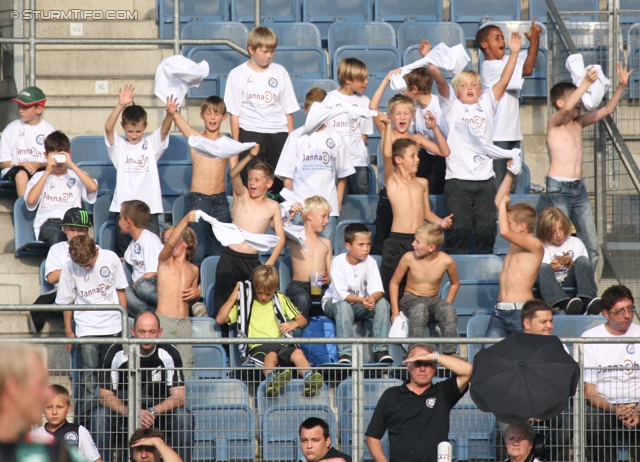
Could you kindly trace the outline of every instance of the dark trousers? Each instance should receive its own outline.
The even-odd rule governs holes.
[[[507,173],[507,164],[510,159],[493,159],[493,167],[495,175],[496,175],[494,179],[496,190],[500,188],[499,187]],[[524,160],[524,154],[521,141],[494,141],[493,144],[503,149],[512,149],[516,148],[521,149],[520,158]],[[510,193],[515,193],[517,181],[514,181],[510,189]]]
[[[298,281],[291,281],[287,287],[285,295],[290,299],[307,320],[313,316],[325,315],[319,305],[313,305],[312,302],[315,301],[319,302],[322,296],[312,296],[310,292],[310,282]]]
[[[597,287],[594,276],[594,270],[591,264],[587,258],[583,256],[575,260],[565,279],[560,283],[556,280],[554,272],[550,265],[545,263],[541,263],[537,281],[541,297],[552,306],[569,299],[568,295],[564,292],[563,287],[577,287],[577,297],[590,300],[596,297],[597,293]]]
[[[429,194],[443,194],[445,185],[446,161],[444,157],[428,154],[425,150],[421,149],[419,152],[419,158],[420,160],[416,176],[427,179],[429,184]]]
[[[120,213],[114,213],[113,217],[115,224],[115,253],[121,258],[123,258],[127,248],[132,240],[131,235],[122,233],[119,225]],[[149,224],[146,228],[158,236],[160,232],[159,227],[159,217],[164,214],[151,214]]]
[[[256,158],[266,162],[275,169],[279,160],[281,152],[288,137],[288,132],[276,133],[263,133],[247,131],[240,127],[239,138],[239,142],[257,142],[260,146],[260,150]],[[283,186],[283,181],[276,177],[270,192],[279,193]],[[241,173],[242,180],[245,185],[247,184],[247,169],[244,169]],[[241,160],[249,154],[249,150],[239,154],[239,160]]]
[[[393,214],[391,205],[387,195],[386,188],[381,188],[378,195],[379,197],[376,213],[376,217],[375,221],[376,231],[374,235],[370,254],[375,255],[382,255],[384,243],[390,234],[393,220]]]
[[[586,434],[586,455],[585,460],[597,462],[604,462],[617,461],[619,452],[625,447],[629,452],[628,456],[638,461],[638,426],[630,429],[624,426],[618,419],[615,413],[606,412],[602,409],[586,404],[585,414]]]
[[[186,213],[195,210],[200,210],[223,223],[231,223],[231,217],[228,200],[225,193],[210,195],[194,192],[190,192],[187,196],[187,206]],[[215,236],[210,224],[203,220],[188,225],[195,231],[197,238],[197,246],[192,262],[199,266],[206,257],[213,255],[219,255],[222,251],[222,246]]]
[[[454,215],[452,225],[446,234],[446,246],[449,253],[454,254],[463,254],[467,253],[468,240],[472,231],[475,238],[476,254],[492,254],[497,231],[496,220],[496,207],[494,202],[496,191],[493,178],[482,181],[472,181],[452,179],[446,181],[444,198],[447,212]]]
[[[348,194],[370,194],[371,189],[370,186],[369,169],[364,166],[355,167],[355,173],[347,177],[347,188]]]
[[[57,243],[62,242],[67,240],[66,234],[62,230],[62,219],[50,218],[45,221],[41,226],[39,231],[38,240],[45,242],[47,249]]]

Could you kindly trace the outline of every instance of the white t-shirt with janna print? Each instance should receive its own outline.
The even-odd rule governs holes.
[[[2,134],[0,149],[0,162],[10,161],[25,162],[37,162],[42,163],[46,162],[44,143],[45,138],[56,129],[51,124],[43,119],[36,125],[29,125],[18,119],[7,125]],[[2,169],[1,174],[3,176],[7,173],[10,167]]]
[[[61,270],[66,262],[70,260],[69,249],[69,245],[68,241],[62,241],[51,246],[48,252],[45,264],[45,277],[54,271]],[[54,287],[58,287],[58,282],[54,283]]]
[[[565,253],[569,255],[572,259],[574,261],[580,257],[585,257],[589,259],[588,253],[583,243],[579,238],[572,236],[568,236],[566,240],[561,245],[557,246],[549,244],[543,244],[544,252],[542,263],[550,264],[555,258],[561,256]],[[559,270],[553,272],[558,283],[562,283],[569,273],[569,269],[566,265],[562,265]]]
[[[432,114],[436,120],[436,124],[445,138],[448,136],[448,126],[444,116],[443,116],[439,101],[436,95],[432,95],[430,103],[425,108],[421,108],[419,104],[417,104],[415,116],[410,127],[411,132],[422,135],[431,141],[437,144],[437,139],[434,132],[426,123],[424,119],[428,111]],[[431,155],[437,155],[429,151],[425,151]]]
[[[163,250],[163,245],[159,237],[145,228],[137,240],[132,240],[126,250],[124,256],[125,261],[133,268],[132,279],[135,283],[144,273],[157,273],[159,253]]]

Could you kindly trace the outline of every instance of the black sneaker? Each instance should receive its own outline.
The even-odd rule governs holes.
[[[601,298],[597,297],[591,300],[588,304],[586,310],[586,314],[589,315],[593,315],[600,314],[602,310],[601,302]]]
[[[349,365],[349,367],[352,363],[352,359],[350,355],[341,355],[339,358],[338,364],[342,364]]]
[[[374,362],[384,364],[389,364],[393,363],[393,358],[389,353],[388,351],[382,351],[378,352],[374,352]]]
[[[577,298],[572,298],[568,303],[565,309],[566,314],[569,315],[577,315],[582,314],[583,308],[583,304],[581,299],[576,297]]]

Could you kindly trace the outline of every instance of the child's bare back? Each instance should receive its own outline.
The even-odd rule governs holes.
[[[407,253],[403,258],[406,262],[408,266],[407,277],[407,282],[405,288],[405,292],[409,292],[417,296],[437,297],[439,295],[441,282],[445,272],[453,271],[456,267],[455,262],[451,256],[441,251],[438,251],[433,254],[420,258],[413,252]]]
[[[292,279],[296,281],[309,281],[311,271],[321,271],[328,274],[331,266],[327,266],[327,262],[331,263],[332,251],[331,242],[327,239],[314,233],[310,236],[307,232],[307,237],[304,241],[308,251],[304,251],[299,242],[292,240],[288,240],[289,244],[293,273]]]

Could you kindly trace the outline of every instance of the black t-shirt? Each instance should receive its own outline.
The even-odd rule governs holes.
[[[407,386],[407,382],[400,386],[388,388],[379,399],[368,427],[365,434],[374,438],[381,439],[387,429],[389,437],[389,462],[437,462],[437,447],[440,442],[448,440],[450,411],[463,395],[459,390],[454,373],[452,377],[444,381],[433,384],[421,395],[414,394]]]
[[[32,461],[55,462],[80,462],[81,460],[75,451],[70,452],[66,445],[58,445],[52,444],[51,438],[45,440],[26,433],[18,443],[14,443],[8,444],[4,443],[0,443],[0,462],[27,462]]]
[[[348,455],[343,453],[332,447],[331,447],[325,456],[321,459],[319,460],[326,460],[336,458],[341,458],[345,460],[347,462],[352,462],[352,458]]]
[[[158,344],[152,353],[147,356],[140,356],[141,379],[141,389],[143,395],[147,395],[160,401],[169,397],[171,388],[177,386],[184,386],[184,379],[183,372],[179,369],[183,366],[181,357],[176,347],[169,344]],[[122,391],[127,389],[127,378],[128,356],[124,351],[122,345],[114,344],[108,350],[106,354],[103,368],[110,371],[106,371],[102,383],[107,384],[104,386],[114,392]]]

